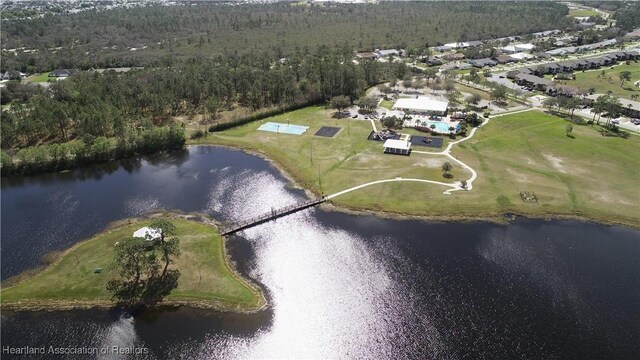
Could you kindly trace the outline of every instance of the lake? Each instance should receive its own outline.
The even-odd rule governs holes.
[[[450,223],[385,219],[369,215],[355,215],[317,208],[303,211],[247,230],[227,240],[229,253],[241,272],[263,286],[269,299],[270,308],[257,314],[232,314],[190,309],[148,311],[134,316],[115,310],[20,313],[2,312],[2,347],[41,346],[102,348],[114,346],[145,351],[135,358],[269,358],[458,359],[635,359],[640,351],[640,231],[629,228],[574,221],[547,221],[519,218],[505,225],[482,222]],[[187,212],[201,212],[223,221],[240,220],[306,199],[303,191],[295,188],[265,160],[237,151],[214,147],[191,147],[183,152],[146,159],[127,160],[56,174],[19,178],[2,178],[2,280],[42,264],[42,257],[52,250],[62,250],[98,232],[113,221],[159,209],[175,209]],[[126,358],[112,353],[91,358]]]

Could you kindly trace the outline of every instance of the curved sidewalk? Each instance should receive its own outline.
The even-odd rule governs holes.
[[[404,178],[399,177],[392,179],[379,180],[355,186],[327,196],[326,199],[329,200],[338,196],[373,185],[390,182],[398,182],[405,181],[429,183],[449,187],[450,189],[445,190],[443,193],[447,195],[454,191],[464,190],[469,191],[473,188],[473,182],[478,176],[477,172],[472,168],[460,160],[454,157],[450,152],[453,146],[457,144],[472,138],[479,128],[484,127],[492,118],[534,110],[533,108],[528,108],[529,109],[515,111],[501,114],[490,117],[477,127],[472,129],[468,136],[459,140],[451,142],[448,145],[442,152],[411,151],[414,153],[447,156],[452,160],[459,164],[465,169],[471,172],[471,176],[467,181],[466,188],[463,188],[461,183],[457,181],[452,183],[447,183],[424,179]],[[375,127],[373,120],[371,124]]]

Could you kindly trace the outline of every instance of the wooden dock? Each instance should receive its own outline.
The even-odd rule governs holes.
[[[324,198],[314,199],[282,208],[273,210],[270,212],[253,218],[247,219],[241,222],[232,225],[232,226],[222,229],[221,234],[223,236],[230,235],[242,230],[285,216],[322,203],[326,201],[325,197]]]

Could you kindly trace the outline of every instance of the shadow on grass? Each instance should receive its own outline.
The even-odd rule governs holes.
[[[143,305],[155,305],[168,295],[177,287],[180,274],[179,270],[168,270],[164,276],[153,276],[147,279],[137,281],[131,280],[110,280],[107,285],[107,289],[113,294],[113,299],[117,301],[119,306],[124,306],[129,307]]]

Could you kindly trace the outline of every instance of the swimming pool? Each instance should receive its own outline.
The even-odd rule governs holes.
[[[431,121],[427,120],[425,121],[421,121],[421,125],[430,129],[432,125],[435,125],[435,128],[433,128],[433,131],[438,133],[445,134],[449,134],[450,130],[449,129],[450,125],[445,122],[439,121]],[[461,125],[457,124],[454,127],[456,133],[460,131],[460,126]]]
[[[257,130],[289,134],[300,135],[307,131],[309,127],[307,126],[296,125],[270,122],[267,122],[259,127]]]

